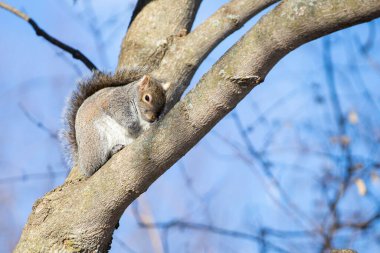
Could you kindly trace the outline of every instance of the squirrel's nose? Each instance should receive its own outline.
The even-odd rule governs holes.
[[[150,114],[149,120],[150,122],[154,122],[156,119],[156,117],[153,113],[151,116]]]

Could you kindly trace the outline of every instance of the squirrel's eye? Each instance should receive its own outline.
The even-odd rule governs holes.
[[[146,102],[150,102],[151,100],[150,94],[149,96],[148,94],[144,96],[144,99]]]

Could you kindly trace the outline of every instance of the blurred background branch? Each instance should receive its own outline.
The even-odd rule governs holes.
[[[14,14],[29,23],[32,27],[36,33],[37,36],[40,36],[52,44],[67,52],[71,54],[73,58],[78,60],[80,61],[88,68],[92,71],[98,70],[97,68],[83,53],[76,49],[64,43],[47,33],[42,29],[40,27],[34,20],[24,13],[9,5],[2,2],[0,2],[0,7]]]

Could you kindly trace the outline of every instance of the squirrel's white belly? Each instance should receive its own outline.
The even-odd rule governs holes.
[[[114,119],[107,115],[100,117],[100,119],[96,120],[94,124],[100,135],[102,139],[104,139],[107,144],[107,149],[110,150],[116,145],[121,144],[126,146],[127,145],[131,143],[134,139],[130,136],[129,135],[127,129],[121,125],[116,121]]]
[[[137,109],[138,114],[137,114],[140,124],[140,126],[143,130],[144,131],[148,129],[149,129],[149,128],[151,124],[152,123],[150,123],[142,118],[141,116],[141,112],[138,110]]]
[[[150,127],[151,123],[148,123],[150,122],[143,120],[140,116],[140,126],[143,130],[144,131],[148,129]]]

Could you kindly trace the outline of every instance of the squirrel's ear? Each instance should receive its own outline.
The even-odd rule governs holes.
[[[161,85],[165,92],[166,91],[169,89],[169,88],[171,84],[170,82],[165,82],[167,83],[162,83]]]
[[[150,81],[150,77],[148,75],[144,75],[140,80],[139,83],[139,87],[142,88],[148,85]]]

